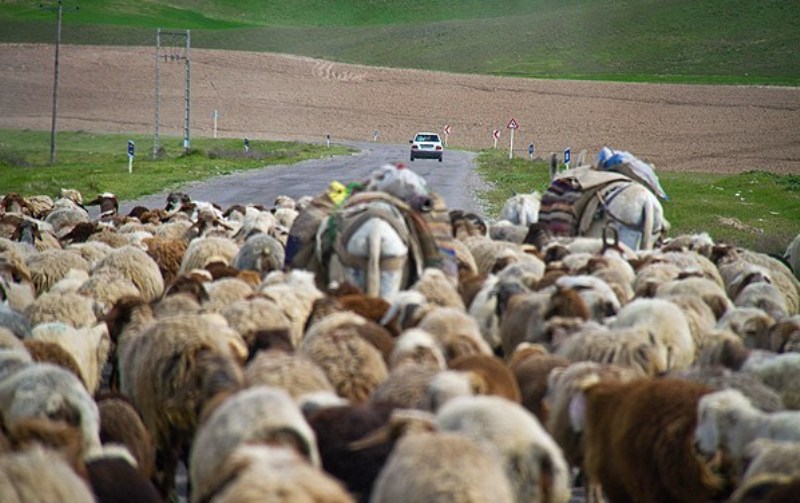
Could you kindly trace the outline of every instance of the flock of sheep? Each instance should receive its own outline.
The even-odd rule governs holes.
[[[524,225],[507,221],[490,224],[477,215],[451,210],[452,238],[458,249],[458,277],[428,267],[413,285],[387,298],[370,297],[349,283],[323,285],[309,271],[285,268],[285,246],[293,221],[313,199],[280,197],[271,206],[245,205],[224,209],[174,193],[163,208],[137,208],[122,216],[112,193],[99,196],[100,216],[91,219],[79,193],[65,189],[60,197],[4,195],[0,208],[0,502],[166,501],[177,498],[176,475],[186,465],[191,502],[567,502],[576,487],[584,487],[589,500],[618,502],[797,501],[800,490],[800,283],[788,264],[768,255],[718,243],[705,233],[670,237],[653,250],[636,251],[594,238],[555,238],[530,215]],[[798,267],[800,236],[788,247],[786,259]]]

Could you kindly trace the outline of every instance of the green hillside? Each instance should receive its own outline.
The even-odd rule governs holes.
[[[63,43],[86,44],[153,45],[155,27],[192,30],[192,47],[290,53],[352,63],[460,72],[544,78],[570,78],[636,81],[800,85],[800,9],[794,0],[609,0],[602,2],[591,0],[341,0],[161,0],[139,1],[105,0],[65,0]],[[30,1],[8,0],[0,1],[0,42],[53,42],[55,34],[55,14]]]

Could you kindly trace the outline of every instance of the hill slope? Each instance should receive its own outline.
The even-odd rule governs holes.
[[[80,10],[65,13],[63,39],[65,43],[111,45],[154,45],[154,27],[192,30],[192,47],[288,53],[361,64],[470,73],[556,78],[585,78],[606,80],[800,85],[800,12],[795,3],[778,0],[613,0],[598,2],[591,0],[497,0],[489,3],[481,0],[341,0],[334,2],[319,0],[156,0],[150,1],[94,0],[90,1],[65,0],[66,9],[79,4]],[[0,5],[0,42],[51,42],[54,38],[54,14],[24,0],[7,0]]]

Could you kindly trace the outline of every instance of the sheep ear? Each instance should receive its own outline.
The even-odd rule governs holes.
[[[583,432],[586,422],[586,400],[584,392],[580,391],[570,400],[569,409],[569,413],[570,425],[575,432]]]

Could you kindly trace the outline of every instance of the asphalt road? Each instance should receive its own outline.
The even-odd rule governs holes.
[[[345,144],[361,150],[357,154],[302,162],[290,165],[278,165],[235,173],[199,182],[195,182],[156,194],[120,203],[122,213],[126,213],[136,205],[141,205],[149,208],[164,207],[168,193],[172,191],[183,191],[194,199],[216,203],[225,208],[235,204],[261,204],[270,207],[278,195],[286,195],[295,198],[305,195],[316,195],[322,192],[332,180],[347,182],[365,179],[372,170],[386,163],[402,162],[425,178],[431,189],[443,196],[450,209],[462,209],[483,214],[476,193],[485,188],[485,183],[475,171],[474,154],[469,152],[446,150],[442,163],[435,160],[421,159],[409,162],[409,145],[352,142]]]

